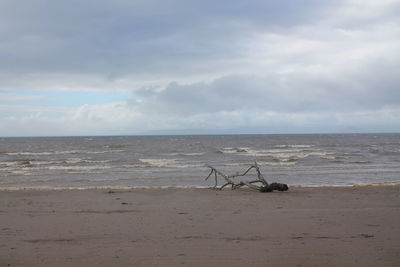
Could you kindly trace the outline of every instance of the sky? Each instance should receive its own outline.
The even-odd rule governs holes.
[[[244,0],[199,1],[185,0],[0,0],[0,136],[131,135],[156,134],[259,134],[306,133],[400,132],[400,0],[394,0]]]

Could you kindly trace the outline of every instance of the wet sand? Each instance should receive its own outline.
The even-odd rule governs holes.
[[[400,186],[368,186],[364,187],[330,188],[292,188],[287,192],[259,193],[244,189],[216,191],[211,189],[144,189],[108,190],[104,189],[90,190],[34,190],[0,191],[0,266],[400,266]]]

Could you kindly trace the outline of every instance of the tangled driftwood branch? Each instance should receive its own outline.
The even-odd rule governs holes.
[[[215,180],[215,184],[213,188],[216,188],[220,190],[229,185],[231,185],[231,189],[236,189],[243,186],[247,186],[252,189],[257,190],[261,192],[272,192],[273,190],[284,191],[288,190],[287,184],[275,183],[268,184],[261,172],[256,161],[255,163],[248,168],[244,173],[240,174],[238,173],[234,175],[227,175],[218,170],[212,166],[208,165],[211,170],[209,174],[205,180],[209,179],[214,173]],[[257,178],[256,180],[246,181],[241,181],[235,182],[233,179],[237,177],[241,177],[246,175],[252,169],[256,169]],[[227,182],[218,188],[218,176],[220,176]]]

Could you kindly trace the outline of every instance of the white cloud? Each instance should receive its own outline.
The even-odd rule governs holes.
[[[0,118],[1,126],[1,136],[10,136],[43,135],[44,128],[47,135],[91,135],[95,134],[100,135],[149,134],[165,133],[169,134],[184,133],[194,134],[199,133],[278,133],[283,132],[287,133],[332,132],[376,132],[382,129],[393,132],[400,131],[400,107],[385,108],[369,111],[347,112],[343,111],[301,112],[278,112],[247,110],[220,111],[209,113],[188,114],[184,116],[177,114],[146,114],[134,110],[128,105],[121,103],[112,103],[114,104],[91,106],[87,105],[67,110],[62,117],[52,118],[41,113],[33,113],[27,116],[17,117]]]

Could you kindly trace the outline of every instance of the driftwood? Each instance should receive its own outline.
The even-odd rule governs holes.
[[[231,189],[236,189],[241,187],[246,186],[252,189],[257,190],[261,192],[272,192],[273,190],[282,191],[287,191],[288,188],[287,184],[277,183],[273,183],[269,184],[265,179],[260,170],[256,161],[255,163],[248,168],[244,173],[240,174],[238,173],[234,175],[227,175],[218,170],[212,166],[208,165],[206,166],[211,169],[209,174],[205,180],[209,179],[214,173],[215,183],[214,188],[221,190],[226,186],[231,185]],[[251,169],[255,169],[257,176],[257,180],[245,181],[241,181],[235,182],[237,181],[232,180],[237,177],[242,177],[249,173]],[[218,186],[218,176],[222,177],[226,183],[219,187]]]

